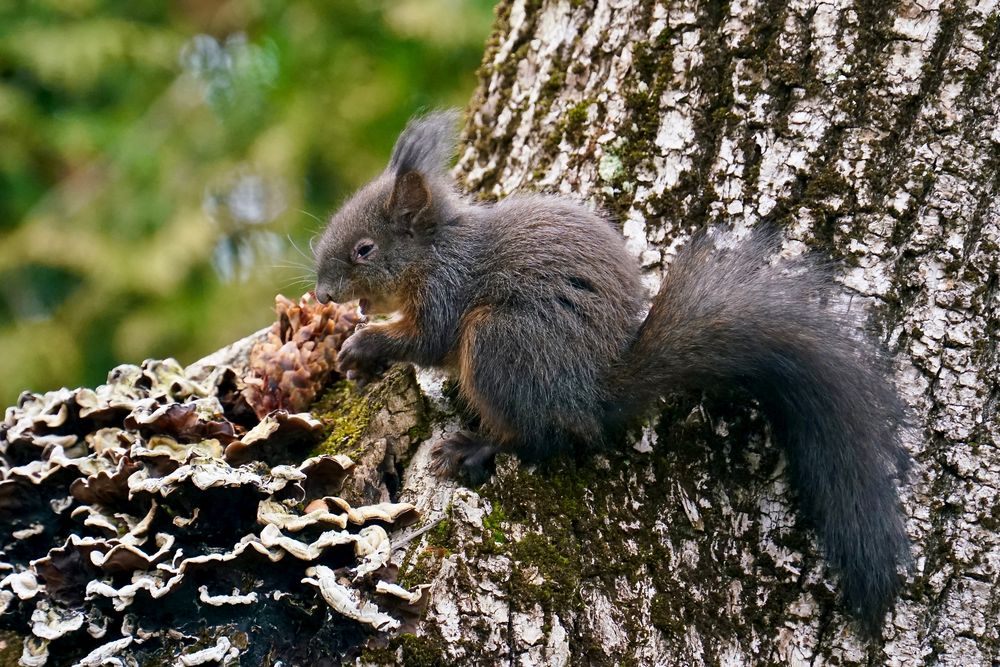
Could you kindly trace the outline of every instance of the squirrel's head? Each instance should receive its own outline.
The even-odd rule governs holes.
[[[315,248],[317,274],[316,297],[321,302],[362,299],[367,301],[366,308],[378,312],[394,311],[398,304],[397,298],[427,255],[438,223],[448,215],[448,186],[443,184],[445,171],[454,150],[457,112],[445,110],[410,122],[397,141],[386,171],[355,193],[332,217]]]

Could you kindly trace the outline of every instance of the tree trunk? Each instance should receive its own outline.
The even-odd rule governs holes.
[[[780,457],[753,409],[675,399],[639,445],[536,471],[501,457],[497,477],[476,492],[443,485],[424,476],[425,444],[407,471],[405,497],[445,520],[404,556],[404,570],[433,583],[430,607],[416,638],[398,644],[397,656],[408,661],[429,653],[460,664],[621,664],[654,665],[834,663],[990,665],[1000,661],[1000,456],[997,418],[998,258],[1000,254],[1000,17],[996,3],[874,3],[744,0],[729,3],[517,0],[501,4],[485,57],[458,170],[470,190],[488,199],[525,189],[571,193],[613,212],[653,287],[677,244],[703,225],[742,227],[769,222],[783,229],[788,253],[808,247],[838,259],[838,276],[896,356],[895,382],[913,410],[914,425],[904,440],[918,463],[903,497],[916,565],[880,639],[867,643],[837,601],[837,579],[827,571],[811,530],[797,515]]]

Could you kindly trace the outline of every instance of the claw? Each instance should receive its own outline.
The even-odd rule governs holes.
[[[452,477],[455,472],[452,460],[444,450],[445,441],[440,441],[433,445],[430,454],[430,460],[429,469],[433,475],[439,478],[445,478]]]
[[[495,455],[499,448],[496,444],[466,431],[461,431],[451,435],[435,444],[431,452],[430,470],[438,477],[459,477],[473,485],[481,484],[490,476]]]

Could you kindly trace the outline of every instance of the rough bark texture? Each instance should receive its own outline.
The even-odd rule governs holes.
[[[837,585],[788,491],[782,463],[753,407],[675,399],[638,445],[537,471],[502,458],[496,478],[476,491],[435,483],[424,475],[425,444],[408,469],[403,496],[444,521],[400,557],[409,578],[434,581],[432,603],[417,636],[395,641],[395,660],[435,657],[461,664],[620,664],[653,665],[833,663],[988,665],[1000,662],[1000,456],[997,419],[1000,208],[1000,15],[996,3],[803,1],[660,2],[516,0],[500,4],[457,170],[471,191],[492,199],[524,188],[577,194],[613,212],[654,286],[677,245],[703,224],[743,228],[768,219],[784,229],[789,254],[812,248],[841,262],[838,276],[896,356],[895,382],[913,410],[915,426],[905,439],[918,464],[904,497],[916,568],[880,639],[867,644],[837,604]]]

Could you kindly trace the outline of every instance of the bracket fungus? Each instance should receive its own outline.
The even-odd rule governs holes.
[[[158,659],[186,664],[293,664],[306,661],[318,645],[335,659],[367,634],[403,627],[427,601],[426,586],[407,591],[397,584],[389,531],[413,524],[420,517],[412,504],[391,502],[354,506],[340,495],[357,466],[345,454],[310,455],[330,426],[304,411],[335,376],[336,351],[360,319],[355,309],[334,304],[319,305],[307,297],[296,303],[278,296],[278,321],[250,352],[247,375],[227,364],[201,363],[185,368],[172,359],[117,367],[101,387],[22,395],[0,424],[0,625],[24,638],[21,664],[141,664]]]

